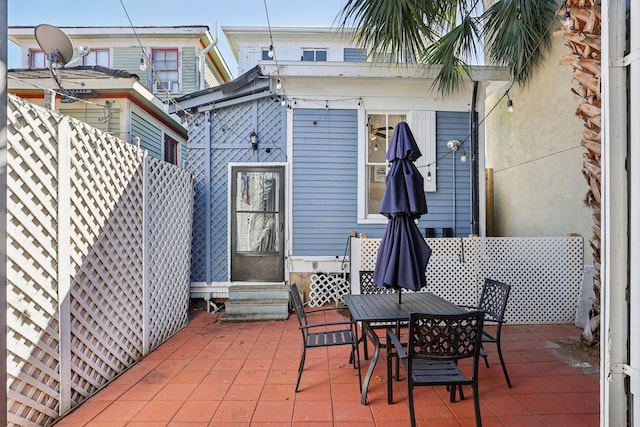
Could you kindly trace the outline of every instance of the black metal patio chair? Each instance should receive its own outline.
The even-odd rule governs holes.
[[[511,286],[493,279],[486,278],[482,288],[478,306],[471,307],[465,306],[467,308],[484,311],[485,315],[484,321],[485,325],[496,325],[496,332],[494,335],[483,330],[482,344],[491,343],[496,344],[497,351],[504,375],[509,388],[513,387],[512,386],[503,357],[501,343],[502,326],[505,322],[504,317]],[[485,349],[481,348],[481,354],[487,367],[489,367],[488,357]]]
[[[296,284],[289,285],[289,293],[292,306],[296,314],[302,336],[303,344],[295,390],[298,393],[302,372],[304,368],[306,356],[306,352],[308,348],[325,347],[347,345],[351,347],[349,362],[353,364],[358,371],[359,388],[362,384],[360,368],[357,327],[354,321],[315,322],[311,323],[308,318],[319,313],[339,310],[339,307],[331,307],[307,310],[306,311],[300,295],[299,290]]]
[[[373,279],[373,271],[365,270],[359,271],[360,283],[360,294],[383,294],[399,292],[393,289],[380,287],[374,284]],[[385,330],[390,327],[395,328],[396,333],[399,337],[400,329],[402,323],[406,326],[406,322],[371,322],[368,327],[373,330]],[[368,360],[369,357],[368,352],[368,340],[366,334],[363,333],[362,336],[364,360]],[[385,346],[384,342],[380,342],[383,349]]]
[[[447,386],[450,394],[450,403],[455,402],[456,390],[459,390],[460,400],[464,399],[463,385],[472,385],[476,425],[480,427],[482,423],[481,419],[478,388],[478,363],[480,355],[484,314],[481,310],[453,315],[439,315],[419,313],[410,314],[408,341],[406,350],[392,329],[387,329],[387,384],[388,404],[393,403],[392,358],[398,358],[403,364],[407,372],[409,409],[412,427],[416,426],[414,395],[414,387],[419,386]],[[458,365],[458,360],[472,358],[472,375],[468,377]]]

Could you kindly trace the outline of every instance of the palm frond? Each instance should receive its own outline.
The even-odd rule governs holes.
[[[478,49],[478,42],[480,35],[477,18],[473,18],[467,15],[461,20],[460,24],[454,27],[447,33],[427,48],[423,57],[424,62],[430,64],[440,64],[441,68],[434,83],[437,87],[440,93],[446,94],[458,88],[461,81],[466,77],[470,77],[469,65],[467,64],[477,55]]]
[[[551,34],[550,27],[556,18],[557,0],[498,0],[483,14],[486,40],[486,49],[488,56],[493,63],[511,68],[514,81],[524,83],[530,78],[533,68],[540,62],[551,47]]]
[[[348,0],[339,15],[341,28],[352,27],[357,29],[353,39],[358,45],[371,49],[371,55],[373,59],[385,59],[391,57],[391,61],[399,61],[403,58],[414,58],[420,55],[425,45],[425,40],[433,39],[436,34],[427,23],[430,15],[435,14],[430,1],[404,0],[395,1],[383,0]]]

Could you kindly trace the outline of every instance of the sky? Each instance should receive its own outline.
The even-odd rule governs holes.
[[[130,26],[129,17],[134,26],[207,25],[211,33],[215,37],[216,26],[257,26],[266,27],[269,21],[272,27],[331,27],[336,19],[346,0],[97,0],[8,0],[7,7],[8,11],[7,20],[8,26],[34,26],[45,23],[56,26]],[[233,75],[237,77],[237,65],[222,31],[220,29],[218,47]],[[21,67],[19,52],[15,45],[9,42],[8,55],[8,68],[17,68]]]

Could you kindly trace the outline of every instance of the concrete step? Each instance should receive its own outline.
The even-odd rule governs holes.
[[[245,283],[229,286],[229,297],[225,303],[225,312],[220,321],[228,322],[282,320],[287,320],[289,313],[289,305],[288,288],[282,283]]]

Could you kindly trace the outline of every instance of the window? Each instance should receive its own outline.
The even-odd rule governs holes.
[[[178,142],[169,136],[165,135],[164,146],[164,159],[166,162],[178,165]]]
[[[270,57],[269,54],[269,49],[267,48],[263,49],[262,50],[261,59],[264,60],[273,60],[273,57]]]
[[[343,53],[344,62],[366,62],[367,58],[367,54],[366,49],[360,48],[344,48]]]
[[[406,116],[399,114],[370,114],[367,118],[368,127],[367,132],[367,146],[365,163],[366,175],[366,216],[368,217],[373,214],[379,214],[379,211],[385,189],[385,179],[387,171],[386,153],[393,134],[393,130],[398,122],[406,120]]]
[[[436,191],[436,173],[435,168],[431,168],[432,180],[427,179],[429,164],[435,160],[436,154],[436,133],[435,129],[436,117],[435,111],[410,111],[406,113],[392,112],[371,113],[366,116],[366,128],[361,146],[359,173],[358,217],[361,222],[379,223],[387,220],[379,212],[385,189],[385,180],[388,169],[386,155],[395,128],[399,122],[404,121],[408,123],[422,156],[414,162],[424,179],[424,190],[428,192]]]
[[[109,67],[109,49],[91,49],[88,55],[80,58],[81,65],[88,66],[93,66],[97,65],[107,67]]]
[[[304,49],[301,59],[303,61],[311,61],[320,62],[327,61],[327,49]]]
[[[178,57],[178,48],[171,48],[169,49],[152,49],[152,60],[155,74],[154,92],[179,92],[179,80]]]
[[[42,50],[34,49],[29,49],[29,68],[48,68],[49,65],[48,60],[45,54]]]

